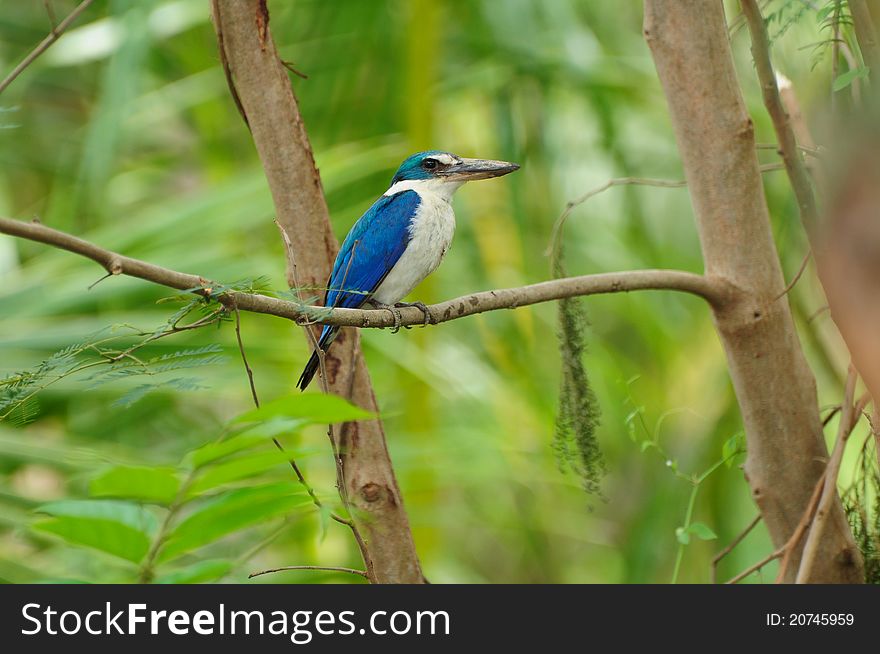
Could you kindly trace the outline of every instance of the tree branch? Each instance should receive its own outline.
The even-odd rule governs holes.
[[[801,562],[796,579],[796,583],[806,583],[810,578],[819,551],[822,537],[838,496],[837,483],[846,443],[870,397],[867,393],[855,401],[855,389],[858,378],[856,370],[851,363],[848,373],[845,392],[835,445],[825,471],[822,491],[804,548]]]
[[[246,121],[265,172],[287,253],[288,283],[297,290],[320,287],[327,280],[338,249],[311,146],[288,75],[288,71],[278,55],[272,34],[266,0],[212,0],[212,14],[222,62],[232,96]],[[420,583],[424,581],[403,501],[387,449],[382,422],[377,419],[334,426],[330,434],[337,467],[339,492],[365,537],[357,542],[372,580],[382,583]],[[358,330],[342,330],[333,347],[322,359],[323,382],[329,390],[377,414],[379,409],[359,343]],[[292,309],[270,298],[252,299],[250,310]],[[310,324],[305,331],[311,343],[314,335]],[[244,297],[238,307],[247,309]]]
[[[767,29],[756,0],[741,0],[742,11],[748,25],[751,39],[751,49],[765,105],[770,116],[779,142],[779,150],[798,203],[802,221],[809,234],[816,228],[818,221],[815,199],[806,166],[799,153],[797,141],[779,91],[777,79],[772,67]]]
[[[332,309],[255,294],[236,291],[213,292],[223,286],[197,275],[179,272],[110,251],[82,239],[35,222],[26,222],[0,217],[0,232],[25,239],[39,242],[78,254],[99,263],[112,275],[127,275],[179,290],[187,291],[217,300],[232,311],[238,310],[273,315],[304,324],[318,323],[365,328],[383,328],[395,326],[395,319],[389,310],[381,309]],[[489,311],[514,308],[572,297],[645,290],[669,290],[687,293],[701,297],[714,306],[720,307],[736,294],[736,288],[720,279],[677,270],[636,270],[563,278],[514,288],[483,291],[428,306],[430,324],[437,324]],[[418,307],[401,307],[401,325],[423,325],[425,316]]]
[[[667,102],[695,215],[707,276],[726,279],[739,289],[734,299],[714,311],[715,325],[726,354],[746,434],[748,454],[744,470],[754,498],[777,550],[788,541],[805,510],[828,455],[823,439],[814,378],[801,349],[787,302],[776,299],[785,286],[774,241],[756,154],[753,124],[746,110],[733,61],[723,4],[706,0],[645,0],[644,30]],[[859,583],[863,578],[859,553],[839,502],[834,507],[810,581]],[[796,163],[797,148],[788,148],[789,160]],[[796,551],[792,564],[796,570],[800,551]]]
[[[865,64],[872,68],[872,81],[876,82],[878,72],[875,67],[880,66],[880,44],[871,13],[865,0],[847,0],[857,40],[862,53]]]
[[[52,31],[37,45],[7,76],[0,84],[0,94],[29,66],[53,44],[57,41],[70,25],[92,4],[93,0],[83,0],[61,23],[53,27]]]
[[[252,578],[263,575],[285,571],[313,571],[336,572],[351,574],[363,577],[369,579],[368,574],[364,571],[354,569],[345,567],[331,566],[305,565],[297,565],[293,566],[285,566],[277,568],[269,569],[249,574],[248,578]]]

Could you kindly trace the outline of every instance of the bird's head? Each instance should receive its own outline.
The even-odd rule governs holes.
[[[502,161],[464,158],[448,152],[433,150],[410,155],[401,165],[392,180],[392,188],[400,182],[409,183],[414,187],[420,186],[419,181],[438,190],[448,190],[449,194],[466,182],[502,176],[519,169],[519,164]]]

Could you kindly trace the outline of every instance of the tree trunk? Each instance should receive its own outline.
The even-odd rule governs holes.
[[[288,257],[288,282],[308,296],[325,286],[338,248],[331,226],[319,174],[286,70],[278,56],[269,28],[269,16],[265,0],[213,0],[213,16],[224,66],[233,96],[251,132],[269,183],[279,223],[290,242]],[[359,543],[371,580],[381,583],[420,583],[424,581],[403,503],[388,453],[381,420],[345,424],[331,433],[341,460],[340,491],[347,498],[365,543]],[[325,360],[328,390],[374,412],[379,412],[369,376],[359,345],[358,330],[345,327]],[[296,377],[291,373],[291,391]]]
[[[784,546],[799,522],[828,460],[818,409],[814,378],[804,358],[785,297],[776,300],[785,286],[772,234],[758,163],[752,123],[745,109],[735,72],[721,0],[645,0],[644,32],[666,96],[697,223],[707,276],[728,280],[740,290],[731,300],[714,308],[715,325],[727,357],[747,436],[746,476],[775,546]],[[863,582],[863,564],[839,502],[835,500],[810,582]],[[786,581],[794,581],[801,554],[800,545],[787,568]]]

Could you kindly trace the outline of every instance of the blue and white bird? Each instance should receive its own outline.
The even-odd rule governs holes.
[[[502,176],[519,169],[517,164],[501,161],[463,158],[448,152],[431,150],[412,155],[403,162],[392,179],[390,187],[359,219],[346,237],[334,263],[325,299],[325,307],[359,308],[368,303],[381,309],[407,305],[400,303],[416,286],[439,266],[451,243],[455,228],[455,217],[451,202],[452,196],[465,182]],[[302,390],[306,388],[320,366],[319,352],[314,351],[296,385]],[[329,325],[324,328],[317,344],[326,353],[341,328]],[[427,319],[427,311],[422,303],[411,303],[424,311]]]

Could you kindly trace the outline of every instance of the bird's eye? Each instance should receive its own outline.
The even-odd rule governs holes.
[[[425,159],[422,163],[422,167],[427,170],[433,170],[437,168],[438,164],[437,160],[433,159]]]

